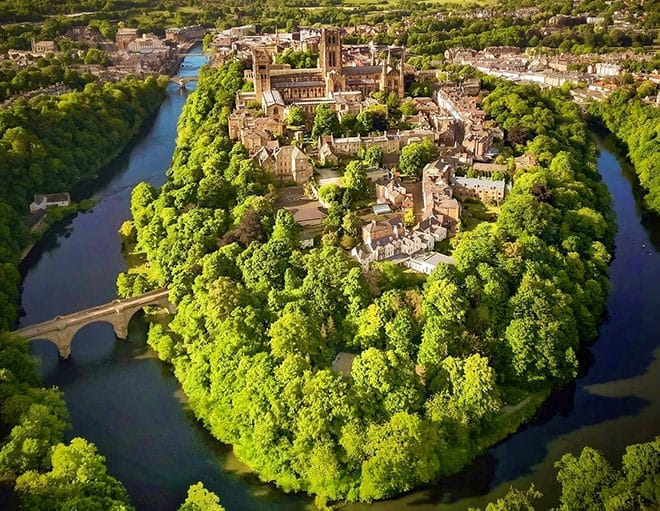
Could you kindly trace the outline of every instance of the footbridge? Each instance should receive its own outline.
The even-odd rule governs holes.
[[[46,340],[56,344],[61,358],[68,358],[71,353],[71,343],[76,333],[86,325],[96,322],[106,322],[112,324],[116,338],[127,339],[129,321],[136,312],[146,306],[158,306],[166,309],[171,313],[175,312],[175,307],[169,300],[167,289],[159,289],[139,296],[126,299],[116,299],[111,302],[64,316],[58,316],[54,319],[20,329],[12,333],[24,338],[29,341],[36,340]]]

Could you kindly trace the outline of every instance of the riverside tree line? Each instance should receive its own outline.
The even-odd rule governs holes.
[[[20,276],[17,269],[20,252],[32,237],[21,224],[34,193],[68,190],[83,179],[92,177],[130,141],[157,109],[163,97],[163,87],[154,79],[130,78],[119,83],[87,84],[83,90],[58,96],[44,96],[18,101],[0,112],[0,221],[0,499],[14,501],[20,509],[49,511],[71,509],[128,511],[132,508],[128,494],[122,484],[106,472],[105,459],[89,441],[78,437],[64,444],[65,433],[71,426],[63,395],[55,388],[46,389],[41,386],[27,342],[1,332],[12,329],[17,317]],[[217,496],[209,492],[200,483],[191,487],[181,510],[221,511]]]
[[[17,319],[20,277],[17,267],[22,250],[32,237],[22,223],[33,194],[69,190],[82,179],[91,177],[137,134],[143,123],[157,109],[164,92],[154,78],[144,80],[132,79],[103,85],[89,84],[81,91],[55,96],[45,96],[19,100],[10,107],[0,110],[0,292],[0,330],[11,330]],[[27,342],[0,333],[0,491],[14,494],[21,509],[40,510],[79,509],[130,509],[128,494],[119,482],[107,474],[104,459],[88,441],[77,437],[67,444],[62,443],[65,431],[70,427],[68,412],[59,390],[41,388]]]

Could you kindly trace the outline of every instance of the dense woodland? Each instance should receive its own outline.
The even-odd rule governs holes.
[[[22,222],[35,193],[51,193],[68,191],[83,178],[90,178],[136,135],[146,118],[153,114],[162,99],[162,89],[153,77],[146,80],[129,79],[120,83],[100,85],[91,82],[81,91],[55,96],[40,96],[27,100],[19,100],[10,107],[0,110],[0,152],[3,156],[0,163],[0,271],[0,329],[11,330],[17,316],[19,274],[16,268],[21,252],[30,239],[30,234]]]
[[[364,274],[329,235],[324,247],[301,253],[297,228],[289,214],[274,209],[276,190],[269,175],[251,162],[244,148],[227,140],[226,123],[235,92],[243,86],[241,66],[227,63],[221,70],[206,70],[181,119],[174,163],[161,190],[141,183],[132,197],[133,222],[122,227],[124,239],[146,253],[150,265],[147,272],[121,274],[117,285],[124,296],[165,284],[179,308],[169,325],[152,325],[148,340],[163,360],[171,363],[199,420],[264,478],[287,490],[318,494],[318,503],[339,499],[370,501],[396,494],[458,470],[482,450],[515,429],[549,391],[575,377],[580,343],[594,338],[607,293],[607,268],[614,225],[607,192],[595,170],[595,149],[566,90],[544,91],[486,79],[491,94],[482,102],[488,114],[503,127],[514,153],[532,152],[539,166],[516,172],[515,185],[498,218],[458,237],[455,244],[456,267],[441,267],[422,284],[387,263]],[[322,23],[346,26],[365,21],[390,24],[377,37],[377,42],[406,44],[424,66],[451,46],[544,46],[577,53],[652,44],[660,6],[632,2],[633,9],[649,11],[644,30],[631,36],[616,30],[601,32],[582,26],[545,34],[539,30],[552,14],[573,12],[571,1],[501,2],[501,10],[537,5],[542,13],[526,21],[502,16],[488,21],[450,16],[441,22],[424,14],[424,2],[394,1],[392,11],[382,15],[367,4],[346,10],[330,0],[318,9],[300,10],[309,3],[243,0],[230,5],[211,0],[192,1],[187,7],[170,0],[88,0],[82,1],[0,0],[0,20],[36,22],[0,28],[0,50],[29,47],[29,38],[53,39],[83,21],[111,38],[117,27],[106,20],[123,18],[127,25],[161,33],[166,26],[200,23],[222,27],[253,22],[269,30]],[[154,79],[95,86],[50,55],[24,71],[0,69],[0,99],[61,80],[80,92],[20,101],[0,113],[0,209],[0,329],[10,329],[15,320],[19,278],[15,264],[30,235],[20,222],[34,193],[62,191],[95,172],[129,140],[158,105],[161,91]],[[103,457],[83,438],[62,444],[69,417],[59,392],[40,388],[25,344],[4,336],[0,337],[0,485],[15,488],[24,509],[131,509],[126,492],[105,470]],[[658,442],[635,448],[618,472],[592,451],[563,457],[558,467],[564,490],[560,509],[629,509],[657,501]],[[658,212],[657,115],[633,91],[616,93],[598,114],[628,146],[643,185],[649,189],[646,205]],[[332,189],[337,207],[328,228],[349,233],[357,227],[345,207],[360,187],[359,179],[345,189]],[[181,510],[222,509],[217,498],[200,484],[192,486]],[[350,378],[331,370],[330,362],[338,351],[357,353]],[[610,16],[623,2],[584,1],[580,10]],[[508,509],[522,497],[533,500],[533,491],[512,493],[510,502],[497,502],[491,510]],[[314,55],[300,54],[286,57],[296,68],[313,65]],[[95,11],[79,18],[50,17],[82,11]],[[410,30],[403,30],[402,16],[415,16]],[[356,118],[354,132],[366,129]]]
[[[318,495],[318,502],[340,499],[369,501],[397,494],[446,474],[455,473],[484,448],[514,430],[548,392],[575,377],[580,342],[594,339],[608,289],[607,273],[614,227],[609,196],[595,168],[595,149],[578,110],[565,91],[486,80],[492,90],[482,103],[490,116],[508,132],[515,132],[515,152],[533,152],[539,165],[516,173],[514,186],[496,222],[481,224],[455,241],[456,266],[440,266],[421,286],[392,265],[382,265],[365,274],[330,238],[323,247],[301,253],[297,229],[289,212],[273,210],[276,191],[269,175],[248,158],[245,148],[228,140],[226,126],[235,93],[242,85],[242,69],[239,63],[229,63],[218,69],[205,70],[180,119],[177,147],[167,183],[159,190],[143,182],[134,189],[131,207],[134,221],[121,227],[126,242],[147,253],[149,271],[119,275],[119,293],[127,295],[157,286],[168,286],[179,310],[168,326],[152,325],[148,340],[162,359],[171,363],[197,417],[217,438],[234,446],[235,453],[261,476],[288,491],[303,491]],[[357,353],[350,378],[334,371],[329,365],[338,351]]]
[[[126,491],[122,484],[107,473],[104,457],[98,453],[95,445],[82,438],[76,437],[65,443],[64,434],[70,427],[68,412],[61,392],[55,388],[41,388],[27,342],[0,332],[0,435],[3,439],[0,449],[0,497],[8,491],[13,491],[19,509],[29,511],[111,511],[129,511],[133,509]],[[179,511],[224,511],[217,496],[198,483],[190,487],[187,497]]]
[[[660,110],[657,105],[645,103],[644,99],[653,101],[657,86],[650,82],[643,82],[636,87],[621,88],[611,95],[606,102],[592,104],[591,113],[601,120],[612,133],[626,146],[628,156],[634,167],[641,185],[647,192],[644,198],[645,207],[660,215]]]
[[[20,69],[13,66],[0,67],[0,102],[4,101],[17,95],[60,83],[73,90],[82,90],[86,84],[95,80],[94,76],[86,73],[82,74],[69,68],[66,63],[55,57],[50,56],[40,58],[33,64]]]

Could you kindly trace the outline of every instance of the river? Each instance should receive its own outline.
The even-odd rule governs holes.
[[[491,449],[459,475],[398,499],[372,504],[352,504],[343,507],[350,510],[389,511],[409,507],[421,510],[463,510],[470,506],[482,506],[505,493],[509,486],[527,487],[533,481],[546,495],[541,507],[546,507],[558,497],[553,464],[563,453],[590,445],[604,451],[613,461],[619,458],[627,444],[650,440],[660,433],[660,399],[656,391],[660,373],[658,328],[655,320],[660,317],[660,254],[660,226],[657,221],[643,220],[634,173],[608,139],[600,139],[599,169],[613,196],[619,229],[616,239],[616,256],[611,266],[612,289],[608,302],[608,313],[596,342],[584,352],[581,373],[575,384],[551,397],[534,420],[514,436]],[[91,324],[76,335],[70,360],[59,361],[55,347],[47,342],[32,342],[32,351],[38,358],[46,386],[58,385],[64,393],[74,427],[68,437],[82,436],[94,442],[106,458],[110,473],[125,483],[137,510],[175,510],[184,499],[188,486],[200,480],[219,495],[227,510],[286,510],[313,509],[310,497],[289,495],[261,482],[233,457],[230,449],[211,438],[188,413],[176,380],[145,344],[146,327],[139,316],[132,320],[127,341],[117,341],[110,324]],[[95,185],[96,207],[51,231],[35,247],[22,265],[23,277],[21,327],[109,301],[115,297],[115,276],[125,268],[117,229],[129,216],[130,190],[144,179],[158,186],[164,182],[174,146],[177,120],[188,93],[171,87],[151,127],[113,165],[110,174]],[[188,55],[180,74],[196,75],[205,58],[199,55]]]

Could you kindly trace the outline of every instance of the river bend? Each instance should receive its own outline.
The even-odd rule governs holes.
[[[586,445],[594,446],[616,461],[629,443],[648,441],[660,433],[660,398],[656,392],[660,374],[659,348],[660,288],[660,224],[643,218],[634,173],[608,138],[599,139],[600,155],[597,166],[613,196],[619,228],[611,271],[612,288],[608,302],[608,312],[596,342],[584,354],[581,374],[575,384],[551,397],[532,422],[524,426],[520,432],[490,450],[459,475],[397,499],[373,504],[350,504],[344,510],[392,511],[408,507],[420,510],[463,510],[470,506],[482,506],[505,493],[510,485],[526,488],[533,481],[546,495],[541,507],[547,507],[558,497],[553,463],[566,451],[576,452]],[[175,510],[184,499],[188,486],[200,480],[219,495],[228,511],[313,509],[307,496],[289,495],[259,481],[221,445],[200,428],[187,411],[176,380],[145,344],[146,327],[139,316],[131,322],[128,341],[117,341],[109,324],[92,324],[80,331],[74,339],[71,359],[59,362],[55,346],[45,342],[32,343],[32,353],[38,357],[45,384],[62,388],[74,426],[68,437],[82,436],[94,442],[106,458],[110,473],[125,483],[137,510]],[[94,184],[95,208],[50,231],[37,245],[22,265],[23,278],[21,327],[106,302],[116,297],[115,276],[126,268],[117,231],[122,222],[129,218],[130,191],[140,180],[161,186],[174,149],[177,120],[188,94],[171,84],[152,126],[111,167],[109,176]],[[187,55],[181,74],[196,75],[206,59],[200,55]]]

